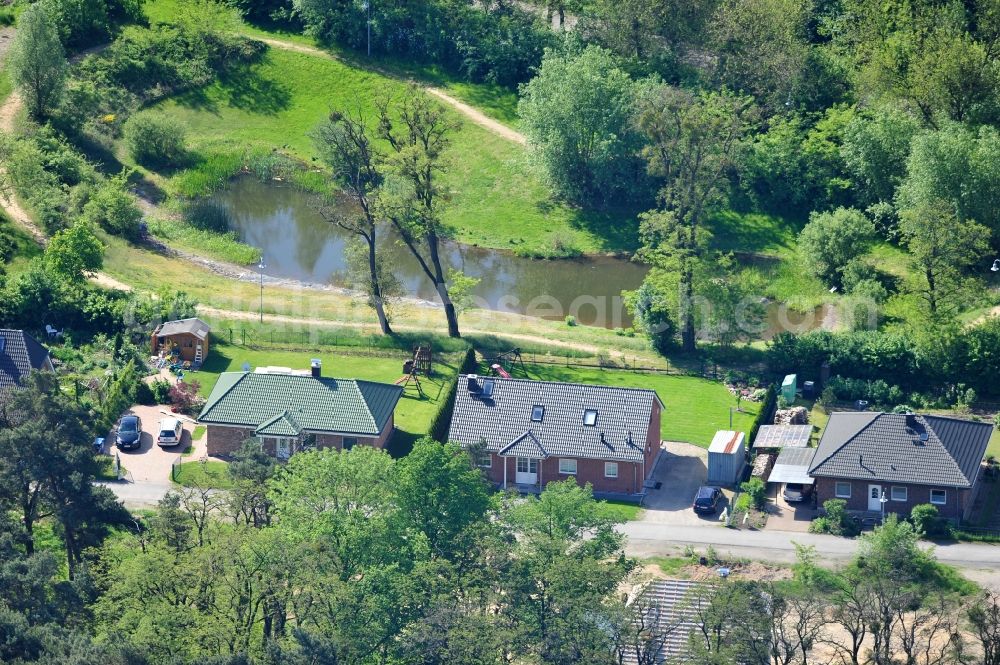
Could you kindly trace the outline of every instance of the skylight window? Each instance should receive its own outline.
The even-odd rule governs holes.
[[[595,426],[597,418],[598,412],[592,409],[588,409],[584,411],[583,418],[583,424],[586,426]]]
[[[542,422],[544,415],[545,407],[540,405],[536,405],[532,407],[531,417],[531,421],[536,422]]]
[[[482,383],[482,396],[487,398],[491,397],[494,389],[494,379],[485,379]]]

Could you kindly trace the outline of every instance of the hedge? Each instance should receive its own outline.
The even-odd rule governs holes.
[[[457,375],[448,388],[446,395],[432,421],[428,434],[434,439],[445,444],[450,429],[451,417],[457,391],[458,381]],[[474,373],[479,369],[474,348],[468,348],[459,367],[458,375]]]

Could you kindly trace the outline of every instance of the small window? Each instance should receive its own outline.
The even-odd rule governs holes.
[[[574,475],[577,473],[577,459],[559,459],[559,474]]]
[[[358,439],[355,437],[344,437],[343,442],[343,450],[351,450],[358,443]]]
[[[536,422],[542,422],[544,415],[545,407],[540,405],[536,405],[532,407],[531,417],[531,421]]]
[[[482,385],[482,396],[488,398],[492,396],[494,388],[494,379],[484,379]]]
[[[583,418],[583,424],[586,426],[595,426],[597,418],[598,412],[592,409],[588,409],[584,411]]]
[[[906,502],[908,499],[908,489],[905,487],[895,486],[891,486],[891,500],[898,502]]]
[[[492,455],[489,453],[483,453],[479,455],[478,454],[476,462],[479,468],[492,468]]]
[[[946,490],[932,489],[930,492],[930,503],[936,505],[945,505],[947,502],[947,494]]]
[[[606,462],[604,474],[606,478],[618,478],[618,462]]]
[[[851,484],[846,482],[837,482],[835,488],[835,493],[836,497],[841,498],[851,498]]]

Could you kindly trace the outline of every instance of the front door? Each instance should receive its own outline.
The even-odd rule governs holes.
[[[287,438],[276,438],[276,455],[277,459],[288,460],[291,454],[291,440]]]
[[[536,459],[518,457],[516,465],[516,484],[529,484],[533,485],[537,482],[538,460]]]
[[[881,486],[877,485],[869,485],[868,492],[868,511],[880,512],[882,508],[881,500],[882,492]]]

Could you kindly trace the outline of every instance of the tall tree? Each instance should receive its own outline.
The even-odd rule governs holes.
[[[441,255],[441,242],[451,234],[441,219],[441,206],[448,196],[438,178],[445,169],[444,152],[450,143],[449,134],[457,127],[443,108],[415,85],[410,85],[400,102],[392,108],[387,98],[379,102],[379,136],[391,146],[393,153],[390,159],[392,171],[406,186],[397,195],[388,217],[436,290],[444,308],[449,337],[460,337],[457,312],[451,298]]]
[[[320,213],[326,218],[363,241],[366,250],[367,288],[370,304],[376,312],[382,334],[393,334],[386,311],[386,299],[383,292],[384,262],[379,262],[378,229],[381,223],[381,193],[385,178],[386,157],[373,140],[373,134],[360,113],[352,114],[334,110],[326,120],[313,130],[311,136],[314,144],[324,160],[331,168],[333,179],[347,196],[351,204],[348,208],[335,200],[320,206]]]
[[[7,58],[12,80],[23,96],[31,115],[37,119],[44,119],[58,106],[65,88],[68,66],[55,21],[48,3],[38,2],[28,6],[18,19],[17,32]]]
[[[643,214],[641,229],[644,244],[639,257],[655,266],[665,267],[678,274],[680,284],[678,315],[683,350],[691,352],[696,348],[694,304],[694,283],[697,266],[706,251],[703,226],[713,207],[723,199],[729,181],[727,174],[752,124],[753,113],[748,100],[725,93],[694,94],[669,85],[644,106],[638,123],[650,142],[644,150],[650,173],[663,182],[659,194],[660,208]]]
[[[900,229],[914,268],[919,277],[919,285],[916,289],[925,303],[930,317],[934,322],[956,314],[968,300],[961,295],[973,293],[977,280],[969,275],[970,269],[989,260],[989,229],[971,220],[961,220],[956,217],[952,205],[944,201],[920,202],[916,207],[901,211]]]

